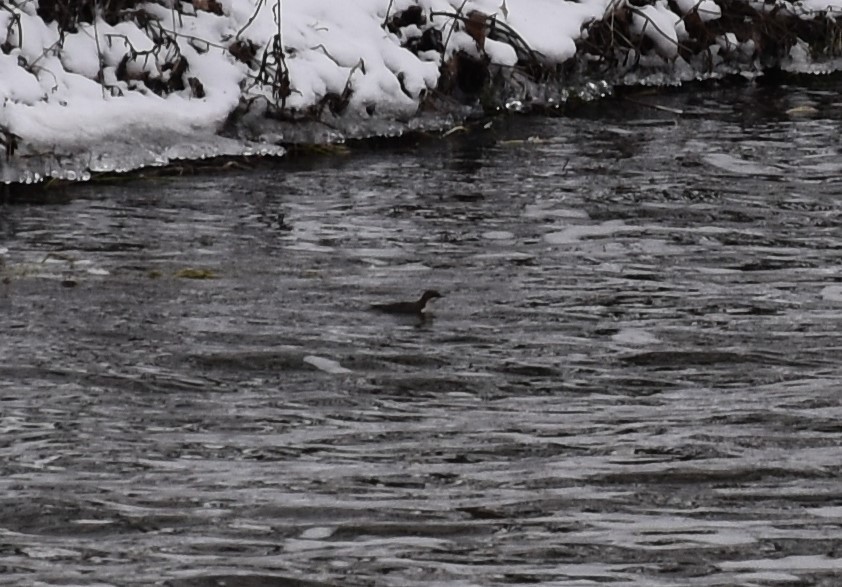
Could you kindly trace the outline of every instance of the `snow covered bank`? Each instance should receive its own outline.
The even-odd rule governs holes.
[[[283,143],[330,141],[403,132],[407,129],[446,125],[478,109],[521,109],[557,104],[575,90],[599,96],[610,84],[669,83],[733,73],[755,75],[770,67],[822,72],[839,68],[836,58],[842,51],[842,31],[834,19],[842,9],[842,0],[773,1],[739,0],[299,0],[98,0],[0,0],[0,145],[6,152],[0,163],[0,178],[4,183],[41,181],[48,177],[83,178],[92,172],[119,170],[218,155],[281,154]]]

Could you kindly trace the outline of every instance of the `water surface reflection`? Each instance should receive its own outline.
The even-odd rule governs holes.
[[[569,119],[501,119],[487,132],[251,172],[83,187],[61,204],[6,206],[0,225],[2,253],[0,401],[0,554],[6,584],[331,585],[834,585],[842,568],[840,467],[840,224],[839,108],[827,88],[745,88],[638,98],[685,111],[682,116],[629,103],[604,103]],[[369,303],[413,298],[430,286],[445,292],[425,323],[371,313]],[[813,118],[787,118],[784,105],[814,103]]]

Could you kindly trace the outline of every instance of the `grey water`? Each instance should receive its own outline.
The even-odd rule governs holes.
[[[599,102],[562,117],[497,118],[437,137],[350,148],[350,152],[237,171],[81,186],[48,201],[13,200],[0,213],[0,585],[339,586],[836,586],[842,583],[842,103],[833,81],[805,86],[696,88]],[[442,292],[425,319],[372,313],[370,303],[416,299],[428,287]]]

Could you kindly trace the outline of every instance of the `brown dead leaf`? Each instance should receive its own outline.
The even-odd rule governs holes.
[[[474,10],[469,13],[465,22],[465,32],[473,38],[480,52],[484,52],[484,45],[489,29],[488,22],[489,18],[487,14],[477,10]]]
[[[199,11],[200,10],[208,12],[219,15],[223,15],[223,9],[221,4],[216,0],[193,0],[193,5],[195,10]]]

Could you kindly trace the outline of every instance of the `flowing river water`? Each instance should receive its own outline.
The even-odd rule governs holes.
[[[0,218],[0,585],[318,586],[837,586],[842,584],[842,109],[838,82],[806,87],[712,87],[598,103],[564,118],[496,118],[489,129],[454,133],[443,139],[354,148],[347,154],[217,174],[80,186],[52,202],[7,202]],[[425,321],[373,313],[370,303],[416,298],[427,287],[443,292]]]

